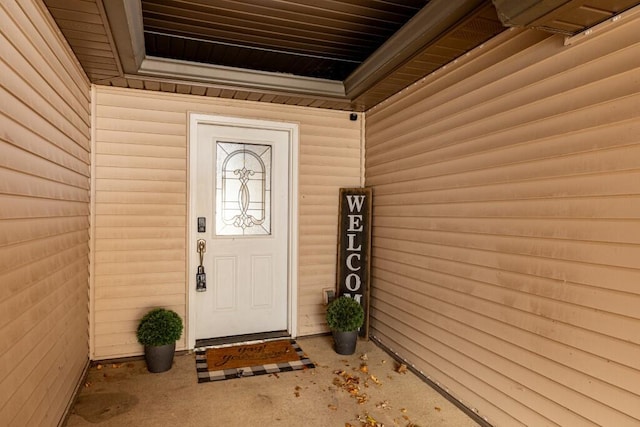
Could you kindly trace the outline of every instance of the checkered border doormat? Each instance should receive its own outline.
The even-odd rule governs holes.
[[[195,352],[196,358],[196,367],[198,378],[198,383],[207,382],[218,381],[230,379],[283,372],[306,369],[315,368],[315,365],[307,358],[302,350],[295,340],[289,340],[300,359],[300,360],[282,363],[261,365],[246,367],[213,371],[208,371],[206,351],[211,347],[196,348]]]

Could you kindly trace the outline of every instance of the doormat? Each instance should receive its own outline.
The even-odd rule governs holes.
[[[268,341],[255,343],[196,349],[196,366],[199,383],[231,379],[259,375],[314,368],[315,366],[305,354],[295,340],[286,340]]]

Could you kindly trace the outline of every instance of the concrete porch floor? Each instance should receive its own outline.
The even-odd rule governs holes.
[[[103,363],[101,367],[92,366],[67,422],[67,426],[282,426],[326,427],[367,426],[383,425],[387,427],[478,426],[474,421],[417,377],[410,372],[402,374],[395,371],[397,363],[373,342],[360,341],[354,356],[340,356],[333,351],[331,337],[320,336],[309,338],[298,338],[298,343],[316,365],[315,369],[197,384],[194,354],[177,355],[170,371],[158,374],[148,373],[143,360],[114,364]],[[360,394],[367,394],[366,402],[361,403],[344,388],[337,384],[343,377],[334,373],[340,370],[359,378]],[[367,365],[368,373],[363,373],[360,368],[363,363]],[[367,415],[377,422],[366,424]],[[360,359],[366,353],[366,362]],[[379,381],[379,386],[371,376]]]

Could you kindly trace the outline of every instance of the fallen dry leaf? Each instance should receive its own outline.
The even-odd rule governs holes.
[[[439,412],[440,410],[441,412],[441,408],[439,407],[434,407],[435,410]]]
[[[378,385],[382,385],[382,384],[379,379],[375,376],[374,375],[370,375],[370,379],[375,383]]]
[[[374,418],[367,414],[363,415],[365,416],[359,416],[357,421],[361,422],[363,427],[384,427],[384,425],[382,424],[377,422]]]
[[[399,410],[403,413],[406,413],[407,411],[407,409],[406,408],[402,408]]]
[[[361,364],[360,369],[359,367],[360,372],[365,373],[365,374],[368,373],[368,366],[365,364]]]
[[[355,396],[358,404],[363,404],[367,402],[369,398],[367,394],[360,394]]]
[[[399,364],[396,368],[396,372],[400,374],[406,374],[408,368],[406,364]]]
[[[351,396],[360,404],[367,402],[369,398],[367,394],[361,392],[360,383],[361,379],[358,375],[353,375],[343,370],[337,370],[333,373],[338,376],[333,378],[333,385],[344,390]],[[366,380],[363,386],[368,387]]]
[[[330,404],[329,403],[328,408],[335,411],[336,409],[337,411],[337,406],[335,405]]]
[[[364,361],[368,361],[368,355],[365,353],[364,353],[360,356],[360,360]]]
[[[375,406],[379,409],[389,409],[391,408],[390,404],[388,400],[386,400],[384,401],[379,403]]]

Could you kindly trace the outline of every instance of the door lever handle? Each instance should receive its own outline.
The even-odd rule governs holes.
[[[197,250],[199,254],[199,259],[200,263],[197,269],[196,280],[196,292],[202,292],[206,291],[206,275],[204,269],[203,263],[204,259],[204,254],[206,251],[206,241],[203,239],[198,239],[197,244]]]
[[[198,239],[197,242],[197,251],[199,254],[200,260],[200,264],[202,267],[203,263],[203,258],[204,254],[206,251],[206,241],[203,239]]]

